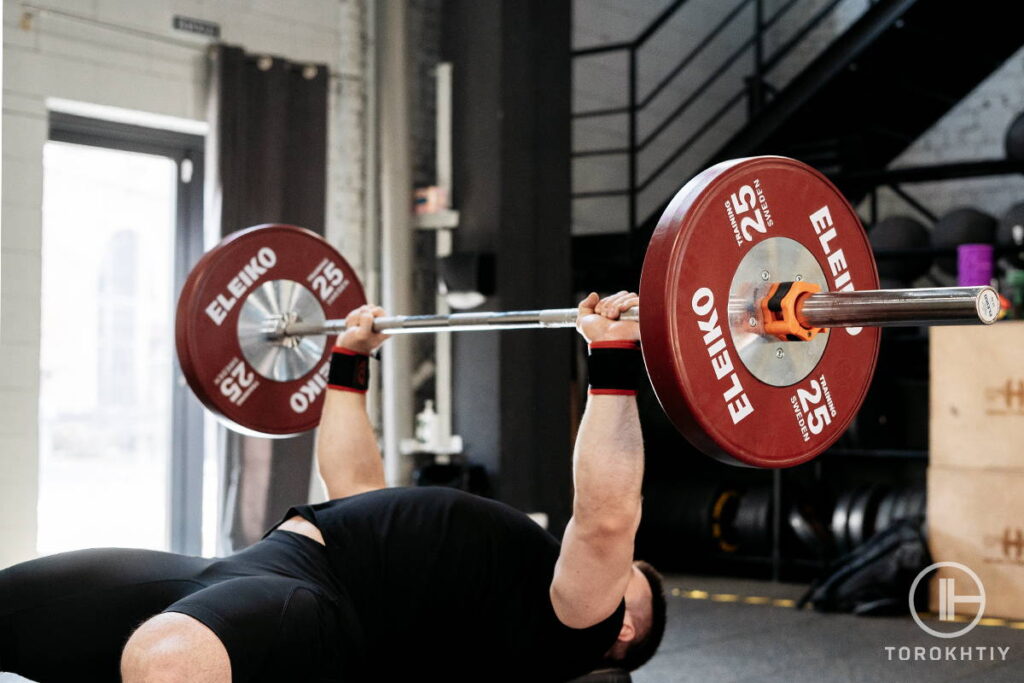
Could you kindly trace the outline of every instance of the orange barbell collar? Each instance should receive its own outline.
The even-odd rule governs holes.
[[[809,341],[821,332],[827,332],[826,328],[811,327],[802,323],[799,316],[799,305],[805,297],[820,291],[819,285],[804,281],[774,283],[760,302],[760,307],[765,334],[773,336],[783,341]]]

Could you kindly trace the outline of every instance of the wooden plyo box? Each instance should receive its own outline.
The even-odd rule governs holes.
[[[952,561],[965,565],[975,572],[983,584],[986,597],[985,616],[1024,620],[1024,471],[1017,472],[958,468],[944,468],[931,466],[928,473],[928,528],[929,544],[934,562]],[[931,609],[938,612],[937,577],[954,577],[959,594],[977,594],[976,589],[963,573],[956,570],[941,569],[932,576]]]
[[[931,466],[1011,470],[1024,472],[1024,321],[1003,321],[990,326],[936,327],[930,330],[930,390],[929,441]]]

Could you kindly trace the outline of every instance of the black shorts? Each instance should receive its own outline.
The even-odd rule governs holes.
[[[81,550],[38,559],[0,571],[0,671],[12,671],[37,681],[118,681],[121,650],[135,628],[159,612],[175,612],[189,615],[209,627],[223,643],[229,654],[234,681],[310,681],[351,680],[345,670],[354,670],[354,658],[363,647],[348,602],[329,569],[325,548],[314,540],[288,531],[274,531],[257,544],[224,559],[207,559],[154,551],[119,549]]]

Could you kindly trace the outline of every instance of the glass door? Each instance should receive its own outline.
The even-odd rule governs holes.
[[[202,137],[53,114],[50,140],[44,148],[40,418],[40,469],[38,551],[44,554],[89,547],[116,546],[199,552],[202,488],[202,418],[187,391],[179,385],[174,346],[174,305],[183,277],[201,248],[201,152]]]

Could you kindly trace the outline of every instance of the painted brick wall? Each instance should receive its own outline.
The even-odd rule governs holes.
[[[651,137],[638,160],[638,181],[643,182],[685,141],[696,134],[707,121],[715,119],[715,125],[663,171],[638,198],[640,220],[658,207],[702,167],[713,153],[747,122],[745,98],[719,115],[726,102],[744,88],[744,78],[753,72],[753,49],[741,53],[724,73],[705,87],[705,82],[751,37],[755,17],[753,7],[745,7],[677,76],[637,114],[638,139],[645,141],[670,114],[701,88],[701,94],[655,137]],[[701,44],[740,3],[735,0],[691,0],[660,28],[638,52],[637,89],[641,99]],[[658,0],[574,0],[574,48],[580,48],[634,40],[669,3]],[[628,61],[624,51],[575,59],[574,64],[573,111],[622,107],[628,103]],[[781,89],[869,7],[869,0],[843,0],[766,77],[771,86]],[[628,159],[624,154],[574,158],[572,187],[576,193],[626,188],[628,180]],[[575,199],[573,209],[573,234],[625,232],[628,224],[625,197]],[[628,117],[624,114],[575,120],[572,145],[575,151],[625,147],[628,143]],[[829,4],[829,0],[801,0],[790,7],[764,35],[764,52],[768,57]],[[764,17],[769,20],[786,4],[781,0],[765,2]]]
[[[1016,116],[1024,111],[1024,50],[1023,47],[933,126],[892,163],[891,167],[917,166],[957,161],[1003,158],[1005,131]],[[1010,175],[994,177],[904,185],[903,189],[938,216],[958,207],[971,206],[999,217],[1011,206],[1024,200],[1024,176]],[[879,215],[903,214],[924,220],[892,192],[884,189],[879,192]],[[865,207],[861,215],[868,215]]]
[[[1024,49],[1007,62],[893,162],[893,166],[914,166],[950,161],[1002,158],[1004,131],[1016,115],[1024,110]],[[694,0],[656,34],[643,50],[638,70],[641,96],[694,45],[734,3],[714,0]],[[667,4],[656,0],[640,0],[628,3],[617,0],[574,0],[574,47],[578,48],[632,40]],[[1024,177],[1006,176],[910,185],[903,187],[938,216],[961,206],[973,206],[998,216],[1024,198]],[[574,68],[574,111],[625,105],[627,64],[623,52],[606,55],[575,60]],[[767,77],[771,85],[781,89],[870,6],[869,0],[843,0]],[[628,166],[625,156],[578,157],[573,164],[574,191],[594,191],[625,187]],[[575,200],[573,234],[622,232],[627,224],[624,198]],[[651,146],[669,149],[680,142],[737,87],[742,68],[707,93]],[[574,150],[625,146],[627,138],[627,116],[619,115],[579,120],[574,125]],[[714,143],[686,154],[641,196],[641,210],[664,200],[696,172]],[[703,79],[717,62],[702,65],[698,59],[688,77],[680,77],[639,118],[641,136]],[[766,36],[765,51],[770,55],[825,6],[829,0],[799,0]],[[879,194],[879,215],[916,213],[898,197],[884,188]],[[720,139],[743,124],[745,115],[740,106],[721,127]],[[726,31],[717,40],[719,52],[747,35]],[[659,159],[659,152],[647,153],[640,163],[641,180]],[[784,4],[782,0],[765,2],[765,17],[770,17]],[[736,22],[744,25],[749,17],[742,15]],[[720,142],[714,135],[707,142]]]
[[[335,75],[332,81],[327,237],[342,249],[357,270],[362,271],[364,116],[364,0],[90,0],[47,0],[46,7],[94,20],[82,21],[51,12],[24,15],[19,2],[4,2],[2,235],[0,239],[0,525],[0,567],[35,555],[38,450],[37,422],[40,313],[42,149],[47,137],[47,98],[59,98],[199,121],[204,120],[207,77],[203,46],[177,45],[155,40],[132,30],[171,37],[171,16],[178,14],[219,22],[224,41],[253,51],[328,64]]]

